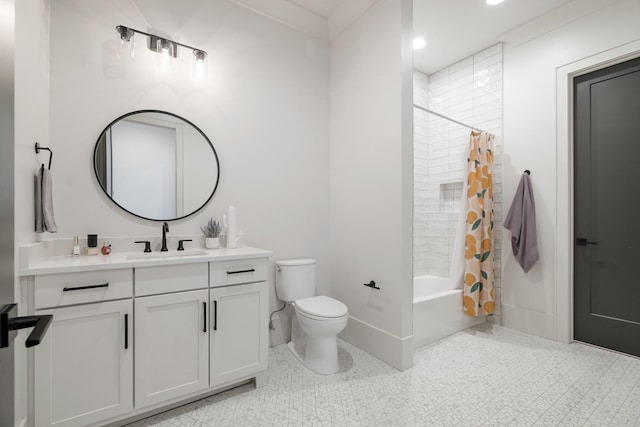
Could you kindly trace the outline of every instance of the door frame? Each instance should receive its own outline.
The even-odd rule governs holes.
[[[556,219],[555,248],[556,258],[554,278],[555,284],[555,311],[556,319],[555,336],[557,341],[568,343],[573,342],[573,293],[574,279],[573,275],[574,263],[574,164],[573,103],[574,97],[573,88],[576,77],[616,64],[640,57],[640,39],[607,50],[556,68],[556,209]]]

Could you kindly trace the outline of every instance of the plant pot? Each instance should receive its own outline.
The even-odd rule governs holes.
[[[220,244],[220,240],[219,237],[215,237],[217,238],[205,238],[205,247],[208,249],[214,249],[219,248]]]

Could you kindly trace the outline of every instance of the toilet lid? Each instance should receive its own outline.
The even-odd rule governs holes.
[[[348,312],[347,306],[341,302],[332,298],[325,296],[314,296],[316,297],[305,298],[297,300],[295,302],[296,309],[307,314],[320,317],[333,318],[344,317]]]

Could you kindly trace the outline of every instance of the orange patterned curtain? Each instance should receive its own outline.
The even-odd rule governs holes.
[[[464,312],[471,317],[476,317],[480,315],[493,315],[495,303],[494,286],[493,188],[492,175],[492,168],[494,156],[494,136],[485,132],[472,132],[470,138],[467,165],[467,207],[465,249],[465,281],[463,291]]]

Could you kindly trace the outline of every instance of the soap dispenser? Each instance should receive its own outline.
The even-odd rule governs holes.
[[[226,229],[226,247],[231,249],[232,248],[236,248],[238,240],[235,209],[233,206],[229,206],[227,215],[223,215],[223,222]]]

